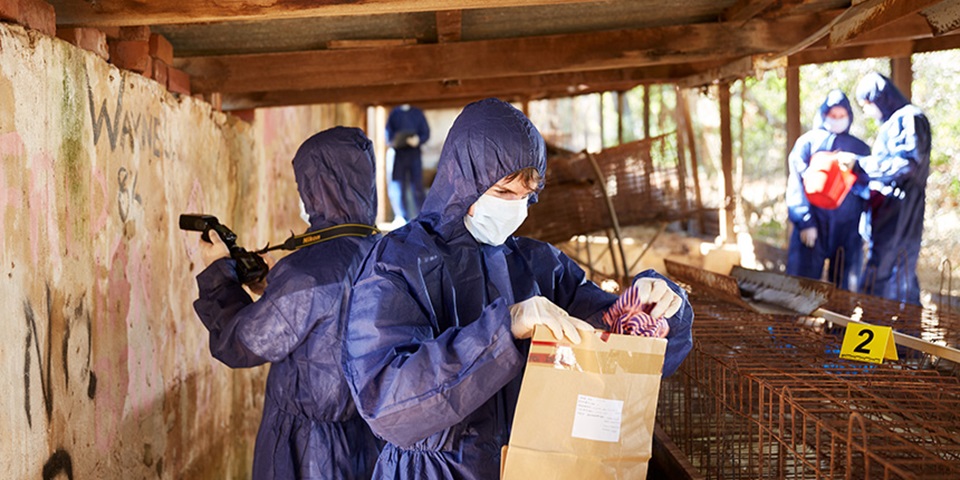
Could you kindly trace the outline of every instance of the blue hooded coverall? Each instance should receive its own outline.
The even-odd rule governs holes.
[[[468,208],[490,187],[509,174],[529,166],[545,173],[545,144],[532,122],[511,105],[492,98],[467,105],[452,127],[442,150],[435,182],[428,195],[421,216],[384,237],[369,255],[356,281],[345,334],[344,369],[359,410],[376,434],[389,442],[381,453],[374,475],[379,479],[496,479],[499,475],[501,446],[507,444],[529,341],[516,341],[512,335],[510,305],[541,294],[571,314],[600,327],[603,311],[618,298],[585,279],[584,271],[552,245],[528,238],[510,237],[500,246],[480,245],[463,226]],[[677,285],[667,282],[685,302],[671,319],[663,374],[673,373],[692,347],[691,329],[693,314],[684,292]],[[657,276],[651,270],[637,276]]]
[[[251,367],[272,362],[267,382],[263,415],[254,451],[253,479],[370,479],[380,444],[359,416],[342,373],[341,358],[342,327],[353,278],[363,259],[379,236],[336,238],[295,251],[279,261],[269,272],[264,295],[253,303],[236,279],[234,259],[219,259],[198,275],[199,297],[193,306],[210,334],[210,352],[223,363],[234,368]],[[337,127],[316,134],[303,143],[294,157],[293,166],[300,195],[310,218],[309,232],[344,223],[372,225],[377,208],[373,146],[360,129]]]
[[[846,109],[851,125],[854,117],[849,100],[841,90],[832,90],[820,107],[814,129],[799,137],[789,156],[789,176],[786,197],[789,217],[794,226],[789,246],[787,274],[820,279],[825,259],[831,259],[827,279],[840,288],[857,292],[863,265],[863,239],[859,232],[860,221],[869,195],[865,175],[858,170],[858,180],[837,209],[827,210],[811,205],[805,192],[802,176],[808,167],[813,154],[820,151],[842,151],[862,155],[869,155],[870,147],[858,138],[849,134],[849,127],[840,134],[831,133],[824,125],[827,114],[833,107],[839,106]],[[811,249],[801,242],[800,231],[810,227],[817,228],[817,241]]]
[[[391,176],[391,181],[388,187],[388,194],[395,213],[407,221],[411,220],[419,211],[425,199],[425,192],[422,176],[422,165],[421,146],[428,141],[430,134],[429,126],[423,113],[420,109],[410,106],[398,106],[393,109],[389,115],[385,128],[388,143],[394,147],[394,157]],[[415,148],[405,144],[402,139],[415,134],[419,137],[419,143]],[[413,201],[412,209],[407,201],[407,192],[412,193]]]
[[[871,230],[867,264],[863,280],[865,292],[908,303],[920,305],[920,288],[916,270],[921,244],[925,204],[925,190],[930,167],[931,131],[929,122],[923,113],[908,101],[889,79],[877,73],[869,73],[858,84],[856,95],[858,100],[872,102],[880,109],[882,122],[870,155],[859,159],[858,164],[868,174],[875,199],[871,201],[870,216]]]

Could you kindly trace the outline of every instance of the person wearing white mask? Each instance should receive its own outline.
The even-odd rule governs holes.
[[[789,175],[786,196],[789,218],[794,226],[788,251],[787,274],[821,280],[825,260],[830,259],[830,267],[826,278],[837,286],[854,292],[858,290],[863,262],[863,238],[860,232],[860,224],[869,194],[865,176],[858,169],[858,181],[836,209],[830,210],[811,205],[804,184],[804,175],[811,163],[811,158],[818,152],[834,152],[839,151],[862,155],[869,153],[870,149],[863,141],[848,132],[854,116],[849,100],[841,90],[832,90],[819,109],[814,128],[800,137],[789,154]]]
[[[418,218],[385,236],[369,254],[356,281],[344,335],[344,369],[361,416],[386,443],[373,476],[380,479],[498,479],[501,447],[507,444],[530,337],[536,324],[549,327],[557,338],[574,344],[605,325],[602,316],[619,299],[588,280],[580,267],[551,244],[514,235],[543,186],[546,167],[545,144],[538,130],[519,110],[500,100],[486,99],[467,106],[454,123],[443,146],[436,177]],[[669,327],[663,374],[673,374],[692,347],[691,328],[694,315],[682,289],[650,269],[636,276],[633,289],[659,318],[665,319]]]

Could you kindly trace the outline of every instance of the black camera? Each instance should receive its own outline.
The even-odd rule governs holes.
[[[179,225],[182,230],[202,232],[201,238],[210,243],[209,230],[215,231],[228,248],[232,259],[236,260],[236,273],[240,282],[245,284],[260,280],[265,277],[269,268],[263,258],[257,254],[246,250],[236,244],[237,235],[225,226],[221,224],[215,216],[200,214],[180,214]]]

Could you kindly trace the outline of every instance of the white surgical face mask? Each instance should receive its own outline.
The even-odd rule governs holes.
[[[867,103],[862,106],[863,111],[866,115],[875,119],[879,121],[884,117],[880,109],[873,103]]]
[[[474,204],[474,216],[465,215],[464,222],[467,229],[478,242],[490,245],[502,245],[508,237],[516,231],[526,218],[528,201],[527,197],[517,200],[506,200],[484,193]]]
[[[305,207],[305,205],[302,199],[299,199],[300,214],[300,218],[306,223],[310,226],[310,215],[306,212]]]
[[[848,129],[850,122],[849,117],[837,118],[826,117],[823,121],[823,125],[825,129],[832,133],[836,134],[840,134],[844,133]]]

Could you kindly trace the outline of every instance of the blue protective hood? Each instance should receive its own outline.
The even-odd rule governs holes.
[[[899,109],[909,104],[909,102],[897,88],[890,79],[878,73],[872,72],[863,77],[858,84],[856,92],[856,97],[860,102],[865,100],[875,104],[880,110],[883,115],[881,121],[885,122]]]
[[[532,122],[518,110],[506,102],[491,98],[472,103],[465,107],[449,131],[440,156],[437,173],[421,211],[420,219],[446,237],[456,228],[463,228],[463,218],[472,204],[488,189],[505,176],[527,167],[535,167],[545,179],[546,160],[544,140]],[[536,203],[536,193],[530,196],[530,204]]]
[[[355,223],[372,225],[375,220],[377,200],[375,181],[375,167],[372,143],[359,128],[335,127],[313,135],[300,146],[292,162],[298,189],[306,211],[310,216],[311,230],[344,223]]]
[[[854,117],[850,102],[846,95],[840,89],[836,89],[829,92],[826,98],[819,108],[818,115],[815,122],[815,128],[826,129],[823,125],[829,111],[835,106],[839,106],[845,109],[849,117],[849,123],[847,128],[843,133],[848,133],[850,127],[853,123]]]

